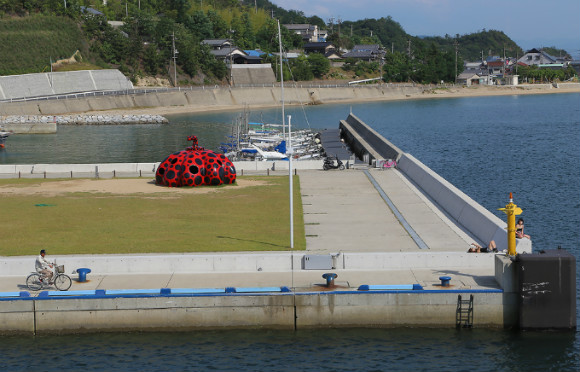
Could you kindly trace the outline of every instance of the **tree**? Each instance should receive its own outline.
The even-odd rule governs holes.
[[[293,61],[291,70],[292,72],[293,78],[295,81],[304,80],[312,80],[314,75],[310,67],[309,60],[310,57],[306,58],[308,57],[301,55]]]
[[[186,20],[185,25],[199,41],[213,38],[213,32],[214,32],[212,23],[209,17],[206,16],[204,12],[197,10]]]
[[[325,74],[329,72],[330,68],[330,61],[326,57],[319,53],[313,53],[308,56],[308,63],[313,74],[315,76],[318,78],[322,77]]]
[[[410,66],[410,62],[407,54],[399,52],[389,53],[385,56],[385,63],[383,67],[384,74],[383,75],[383,80],[390,82],[405,82],[409,81],[411,72]]]
[[[164,61],[160,53],[158,52],[156,44],[149,44],[144,52],[143,58],[143,62],[146,74],[156,76],[162,66]]]

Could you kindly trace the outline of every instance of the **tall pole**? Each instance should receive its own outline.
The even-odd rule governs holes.
[[[293,230],[294,232],[293,223],[293,184],[292,165],[293,151],[291,141],[291,114],[288,117],[288,149],[287,153],[289,160],[289,198],[290,220],[290,248],[293,249],[294,247],[294,237]]]
[[[457,84],[457,79],[458,65],[457,67],[458,61],[458,44],[456,39],[454,43],[455,49],[455,84]]]
[[[285,116],[284,93],[284,88],[283,67],[283,63],[282,44],[281,33],[280,24],[279,20],[277,21],[278,27],[279,46],[280,58],[280,71],[281,93],[281,100],[282,106],[281,104],[282,117],[283,137],[284,139],[285,133]]]
[[[172,33],[172,45],[173,51],[174,77],[174,86],[177,86],[176,69],[176,62],[178,51],[176,50],[175,43],[175,39],[174,30]]]

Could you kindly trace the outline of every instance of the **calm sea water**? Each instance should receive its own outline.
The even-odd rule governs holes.
[[[580,332],[519,332],[499,330],[442,330],[404,328],[400,329],[362,329],[285,332],[281,331],[243,331],[176,333],[135,333],[41,337],[0,337],[0,370],[57,370],[62,368],[91,370],[129,369],[149,371],[159,370],[312,371],[462,370],[469,371],[524,371],[537,370],[576,371],[580,369]],[[286,108],[295,127],[333,128],[352,111],[403,150],[412,154],[485,207],[505,219],[496,209],[506,205],[509,192],[514,192],[514,202],[523,208],[527,231],[532,237],[535,250],[563,247],[580,259],[580,94],[466,98],[342,105]],[[171,125],[82,127],[60,127],[57,135],[11,136],[6,150],[0,151],[0,164],[52,163],[143,162],[159,161],[172,152],[188,146],[184,137],[195,133],[204,147],[215,149],[231,129],[236,112],[170,116]],[[281,122],[280,109],[252,111],[251,121]]]

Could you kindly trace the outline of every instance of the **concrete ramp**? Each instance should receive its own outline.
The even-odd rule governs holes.
[[[254,65],[232,65],[232,71],[233,84],[237,86],[241,85],[256,84],[272,84],[276,82],[276,78],[272,69],[271,64],[258,64]]]
[[[6,76],[0,76],[0,99],[20,99],[30,97],[46,96],[58,94],[67,94],[81,92],[109,90],[118,90],[133,89],[132,82],[118,70],[110,69],[106,70],[92,70],[61,72],[18,75]]]

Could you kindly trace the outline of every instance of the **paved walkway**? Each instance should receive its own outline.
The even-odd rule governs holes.
[[[395,169],[384,170],[370,169],[368,173],[385,193],[403,218],[425,244],[426,248],[421,248],[406,229],[393,211],[381,196],[365,172],[360,170],[332,171],[300,171],[300,181],[303,204],[305,228],[308,251],[323,252],[386,252],[435,251],[465,252],[474,240],[452,221],[409,182],[402,173]]]
[[[306,291],[327,290],[322,274],[326,271],[316,270],[297,270],[293,272],[270,273],[234,273],[230,274],[218,273],[189,274],[181,273],[155,274],[138,274],[120,275],[116,274],[102,275],[88,274],[86,283],[79,283],[75,275],[71,275],[72,281],[70,291],[81,290],[112,289],[147,289],[170,288],[218,288],[222,289],[228,287],[272,287],[285,286],[293,288],[297,291]],[[472,268],[461,271],[451,270],[407,269],[383,271],[379,270],[362,271],[342,270],[330,270],[338,275],[335,281],[336,290],[356,290],[361,285],[379,285],[420,284],[425,289],[431,290],[446,289],[497,289],[498,285],[489,269],[482,268],[476,269]],[[25,277],[11,276],[9,277],[0,277],[0,292],[7,292],[28,291],[25,282]],[[443,275],[452,276],[451,287],[441,287],[439,277]],[[57,290],[53,287],[44,290]],[[34,296],[38,293],[30,293]]]

